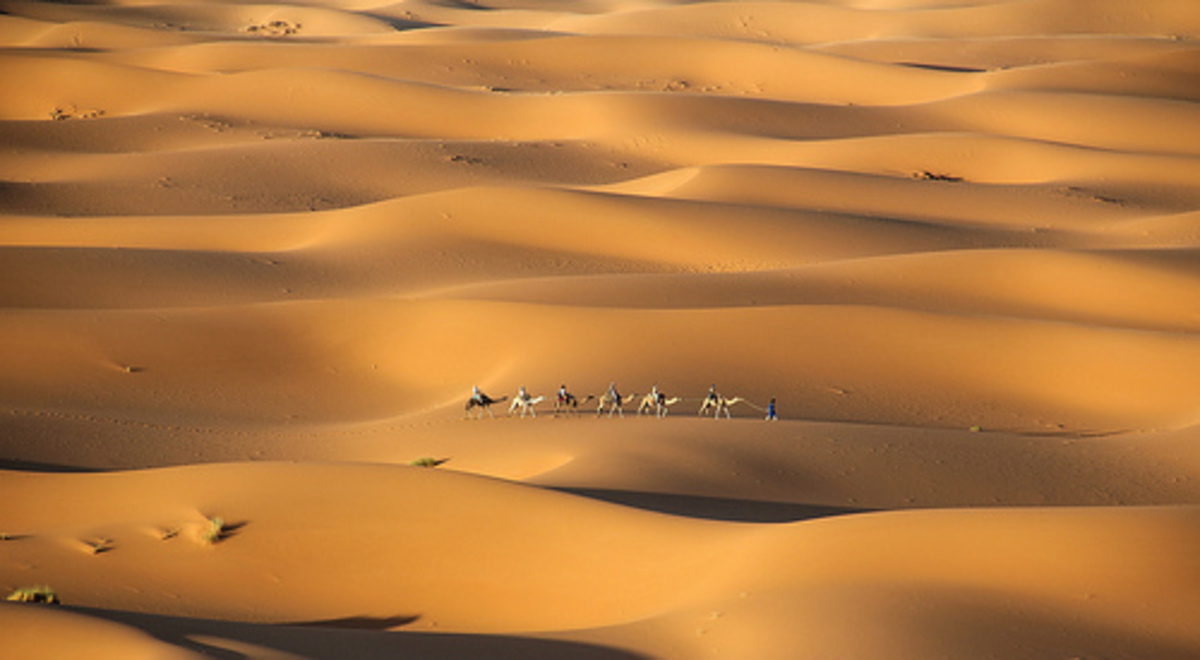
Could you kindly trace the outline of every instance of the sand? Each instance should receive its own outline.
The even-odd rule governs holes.
[[[1200,174],[1200,12],[1191,0],[823,0],[808,2],[683,2],[667,0],[321,2],[302,4],[65,2],[0,2],[0,567],[0,589],[52,586],[62,606],[0,602],[0,657],[332,659],[581,658],[585,660],[1047,658],[1192,659],[1200,655]],[[696,415],[711,385],[734,402],[720,419]],[[476,418],[463,415],[473,385],[503,400]],[[653,386],[672,400],[662,416],[636,414]],[[612,382],[628,397],[619,414],[595,414]],[[528,416],[507,412],[520,386],[539,399]],[[582,403],[556,414],[555,393],[565,383]],[[772,398],[781,419],[763,421]]]

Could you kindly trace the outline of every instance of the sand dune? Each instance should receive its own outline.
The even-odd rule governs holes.
[[[1,657],[522,658],[1193,658],[1200,654],[1195,548],[1200,539],[1200,148],[1197,85],[1200,14],[1188,0],[697,2],[628,0],[266,4],[101,2],[76,4],[7,0],[0,11],[0,403],[0,587],[53,586],[66,605],[0,604]],[[721,421],[696,417],[710,384],[735,401]],[[503,399],[480,419],[463,419],[472,385]],[[505,415],[519,386],[540,397],[536,419]],[[665,419],[636,414],[652,385],[673,399]],[[622,415],[597,415],[599,398],[613,381],[627,397]],[[554,392],[565,383],[583,402],[556,416]],[[774,398],[782,420],[761,421]]]

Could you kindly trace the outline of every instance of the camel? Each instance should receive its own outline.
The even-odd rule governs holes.
[[[476,408],[480,409],[476,413],[477,418],[482,418],[483,412],[486,411],[490,417],[494,417],[490,407],[494,404],[502,402],[507,399],[507,396],[503,396],[497,399],[493,399],[485,394],[481,394],[479,399],[473,397],[469,399],[465,406],[465,413],[464,418],[469,419]]]
[[[745,400],[741,397],[726,398],[722,395],[708,396],[697,414],[702,417],[711,407],[714,411],[714,419],[719,419],[723,411],[727,419],[731,418],[730,407],[735,404]]]
[[[574,394],[568,392],[563,396],[556,399],[554,411],[556,415],[562,412],[570,412],[576,410],[581,403],[585,404],[596,397],[593,395],[586,395],[581,402]]]
[[[528,395],[523,397],[519,396],[513,399],[509,409],[509,416],[517,409],[520,408],[520,417],[525,417],[527,413],[536,419],[536,413],[534,406],[544,400],[545,396],[532,397]]]
[[[641,401],[638,408],[638,415],[644,414],[650,410],[656,410],[663,395],[651,392],[644,396]]]
[[[622,405],[636,398],[637,394],[622,395],[618,394],[615,400],[609,392],[599,397],[599,405],[597,411],[598,416],[602,414],[607,407],[609,410],[609,417],[612,417],[614,413],[619,413],[620,417],[624,417]]]
[[[660,418],[665,417],[669,412],[669,407],[683,400],[679,397],[667,397],[661,393],[656,396],[652,393],[643,397],[638,409],[639,416],[653,409],[656,416]]]

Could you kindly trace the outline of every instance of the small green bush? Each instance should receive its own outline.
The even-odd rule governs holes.
[[[436,467],[445,463],[450,459],[437,459],[430,457],[422,457],[410,462],[410,466],[425,467]]]

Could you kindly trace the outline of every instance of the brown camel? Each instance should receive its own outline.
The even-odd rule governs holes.
[[[502,402],[507,399],[507,395],[494,399],[482,393],[478,399],[473,397],[469,399],[465,406],[464,413],[464,418],[468,419],[472,417],[473,411],[476,418],[482,418],[483,413],[486,411],[490,417],[494,417],[490,407],[494,404]]]
[[[554,411],[556,415],[562,412],[572,412],[576,410],[581,403],[585,404],[596,397],[593,395],[586,395],[581,402],[574,394],[568,392],[563,396],[556,398],[555,407]]]

